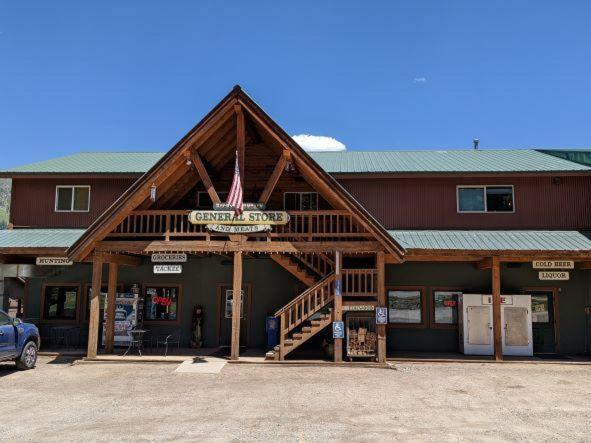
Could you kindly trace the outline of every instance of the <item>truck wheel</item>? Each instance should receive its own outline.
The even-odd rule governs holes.
[[[33,341],[26,343],[24,347],[20,357],[15,360],[17,368],[22,370],[33,369],[35,366],[37,358],[37,346]]]

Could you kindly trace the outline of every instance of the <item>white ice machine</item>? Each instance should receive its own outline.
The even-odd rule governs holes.
[[[459,340],[460,352],[469,355],[494,355],[494,349],[492,295],[488,294],[461,294],[458,301]],[[531,305],[531,295],[501,295],[502,350],[504,355],[523,356],[533,356]]]

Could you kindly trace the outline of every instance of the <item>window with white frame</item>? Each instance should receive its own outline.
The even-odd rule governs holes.
[[[90,208],[90,186],[56,186],[55,209],[56,212],[88,212]]]
[[[213,202],[208,192],[203,191],[199,191],[197,195],[197,209],[213,209]],[[218,196],[222,202],[226,201],[228,193],[226,192],[218,192]]]
[[[318,194],[315,192],[284,192],[284,210],[318,210]]]
[[[459,213],[490,212],[515,212],[514,201],[514,187],[511,185],[495,185],[493,186],[457,186],[457,209]]]

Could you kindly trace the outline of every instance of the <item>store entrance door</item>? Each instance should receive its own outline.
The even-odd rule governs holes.
[[[233,297],[232,285],[220,285],[218,292],[219,304],[219,346],[231,346],[231,340]],[[240,331],[240,346],[249,346],[249,332],[251,299],[250,286],[244,286],[242,292],[242,297]]]
[[[534,353],[553,353],[556,351],[555,346],[555,329],[554,306],[554,299],[552,291],[528,291],[531,295],[532,319],[532,325]]]

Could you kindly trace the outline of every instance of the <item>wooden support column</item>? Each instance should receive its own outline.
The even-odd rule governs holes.
[[[230,360],[238,360],[239,356],[240,336],[240,318],[242,299],[241,295],[242,285],[242,252],[237,250],[234,254],[233,273],[233,291],[232,320],[231,343],[231,347]]]
[[[335,251],[335,293],[334,300],[333,321],[343,321],[342,296],[342,276],[341,272],[342,268],[342,251]],[[342,362],[343,354],[343,339],[338,339],[334,338],[334,362]],[[337,285],[339,285],[339,291],[336,290]]]
[[[495,360],[499,361],[503,360],[502,343],[501,303],[501,290],[500,267],[500,261],[499,257],[493,257],[491,262],[492,276],[492,293],[493,315],[494,350],[494,354]]]
[[[378,252],[376,257],[377,277],[377,287],[378,295],[377,306],[382,307],[386,307],[385,273],[385,252]],[[377,361],[380,363],[385,363],[387,354],[387,337],[386,339],[387,332],[385,324],[379,324],[377,328],[378,339],[377,344]]]
[[[115,263],[109,263],[107,301],[107,306],[105,312],[105,353],[112,353],[114,349],[115,316],[116,302],[117,285],[118,265]]]
[[[100,257],[95,256],[93,259],[92,284],[92,293],[90,299],[90,314],[88,332],[88,337],[87,358],[96,358],[97,354],[98,346],[99,317],[100,307],[100,297],[102,282],[102,277],[103,263]]]
[[[234,107],[237,117],[236,147],[237,151],[239,168],[240,168],[240,175],[242,188],[244,191],[244,179],[245,171],[244,167],[245,161],[245,148],[246,140],[245,125],[244,114],[241,105],[236,105]]]

